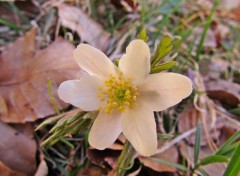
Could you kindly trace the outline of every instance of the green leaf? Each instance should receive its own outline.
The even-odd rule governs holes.
[[[148,158],[156,162],[166,165],[179,169],[183,171],[187,171],[188,170],[185,166],[175,163],[170,162],[168,161],[153,157],[150,157]]]
[[[60,111],[58,107],[54,96],[53,97],[52,86],[52,81],[51,78],[48,82],[48,91],[52,104],[57,115],[61,114],[60,113]]]
[[[0,19],[0,24],[4,25],[14,30],[19,31],[19,30],[26,31],[26,30],[22,28],[22,27],[15,24],[5,19],[1,18]]]
[[[147,32],[145,28],[143,28],[138,35],[137,38],[142,40],[146,42],[148,41],[148,39]]]
[[[172,50],[173,52],[177,52],[179,49],[181,45],[182,41],[182,37],[180,36],[175,36],[172,41],[173,49]]]
[[[240,115],[240,107],[232,109],[231,108],[230,112],[235,115],[239,117]]]
[[[204,26],[202,34],[197,48],[196,55],[196,62],[200,61],[199,60],[199,57],[203,49],[205,38],[206,38],[208,29],[210,28],[214,14],[217,9],[217,7],[219,3],[220,0],[214,0],[214,3],[209,16],[208,17]]]
[[[200,168],[196,169],[204,176],[209,176],[209,174],[204,170]]]
[[[201,128],[201,124],[199,123],[198,123],[196,135],[195,141],[194,152],[194,163],[196,167],[197,164],[200,150],[200,146],[201,134],[201,130],[202,132]]]
[[[172,40],[170,36],[166,35],[167,36],[164,36],[158,45],[157,50],[154,56],[153,55],[152,64],[151,62],[152,67],[154,66],[162,59],[168,54],[169,54],[173,47],[172,44]]]
[[[174,135],[170,134],[162,134],[158,133],[157,136],[158,139],[167,139],[175,137]]]
[[[150,70],[150,74],[155,73],[159,73],[159,72],[173,68],[177,63],[173,61],[169,61],[169,62],[164,63],[154,67]]]
[[[36,131],[37,131],[43,128],[48,125],[52,125],[56,123],[57,123],[58,120],[64,116],[64,114],[62,114],[57,116],[51,117],[42,122],[35,130]]]
[[[228,151],[228,149],[232,144],[234,142],[240,138],[240,131],[237,132],[224,143],[215,154],[220,155],[221,155],[227,151]]]
[[[225,171],[223,176],[238,176],[240,172],[240,156],[239,158],[240,150],[240,143],[235,150],[233,155],[228,165],[226,170]]]
[[[206,165],[214,163],[224,162],[228,162],[229,160],[226,156],[218,155],[212,155],[208,156],[204,158],[200,161],[198,165]]]

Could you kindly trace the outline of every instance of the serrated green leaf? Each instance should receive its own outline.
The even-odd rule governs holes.
[[[240,143],[235,150],[233,155],[228,165],[226,170],[225,171],[223,176],[238,176],[240,172],[240,156],[239,158],[240,150]]]
[[[168,54],[169,54],[172,49],[173,45],[172,47],[172,40],[170,36],[166,35],[167,36],[164,36],[158,45],[157,50],[154,56],[153,57],[151,64],[153,68],[153,66],[154,66],[162,59]]]
[[[148,41],[148,39],[147,32],[145,28],[143,28],[138,35],[137,38],[142,40],[146,42]]]
[[[229,160],[226,156],[218,155],[212,155],[208,156],[204,158],[200,161],[198,165],[206,165],[214,163],[224,162],[228,162]]]
[[[159,72],[173,68],[177,63],[173,61],[169,61],[169,62],[164,63],[154,67],[150,70],[150,74],[155,73],[159,73]]]

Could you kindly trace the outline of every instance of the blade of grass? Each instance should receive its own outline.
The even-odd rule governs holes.
[[[174,163],[164,160],[158,158],[150,157],[150,159],[156,162],[166,165],[176,168],[183,171],[187,171],[188,170],[185,166],[175,163]]]
[[[208,17],[204,26],[203,32],[201,36],[199,44],[197,48],[197,51],[195,59],[196,59],[196,62],[200,61],[199,60],[200,53],[202,52],[204,41],[208,30],[212,21],[212,18],[216,10],[217,6],[218,5],[220,0],[214,0],[214,4],[212,9],[211,10],[210,15]]]
[[[200,161],[198,165],[206,165],[214,163],[224,162],[228,162],[229,161],[228,157],[220,155],[212,155],[208,156],[204,158]]]
[[[59,109],[55,100],[54,95],[53,97],[52,86],[52,80],[50,79],[48,83],[48,93],[49,93],[52,104],[57,115],[61,114],[60,113]]]
[[[220,155],[223,153],[224,153],[225,150],[234,142],[240,138],[240,131],[237,132],[224,143],[215,154]]]
[[[18,31],[20,30],[25,31],[22,27],[8,21],[8,20],[1,18],[0,19],[0,24],[1,24],[10,28],[11,29]]]
[[[196,168],[197,162],[198,164],[198,159],[200,150],[200,146],[201,134],[201,130],[202,132],[201,127],[201,123],[198,123],[197,128],[195,141],[194,152],[194,164]]]
[[[240,143],[235,150],[233,156],[228,165],[226,170],[225,171],[223,176],[238,176],[240,172],[240,156],[239,158],[240,150]]]

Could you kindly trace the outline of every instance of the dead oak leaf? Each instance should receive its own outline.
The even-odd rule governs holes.
[[[42,50],[36,50],[35,40],[36,36],[36,30],[34,29],[25,34],[25,35],[6,47],[0,55],[0,97],[3,97],[4,101],[7,106],[7,110],[0,110],[0,112],[5,112],[0,114],[0,119],[5,122],[22,123],[33,121],[39,118],[43,118],[55,113],[48,92],[48,82],[51,78],[53,82],[52,88],[54,96],[56,99],[57,104],[60,109],[67,107],[67,104],[63,103],[58,97],[56,92],[59,85],[62,82],[69,79],[74,79],[80,76],[81,72],[79,68],[72,57],[72,53],[75,47],[62,39],[58,39],[46,48]]]

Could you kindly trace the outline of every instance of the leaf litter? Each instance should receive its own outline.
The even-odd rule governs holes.
[[[75,47],[64,39],[58,38],[42,50],[39,43],[36,29],[32,29],[14,42],[1,48],[0,63],[0,119],[1,133],[0,152],[3,151],[0,156],[0,175],[15,175],[19,176],[32,175],[44,176],[50,174],[57,175],[66,168],[76,168],[76,164],[60,165],[51,158],[65,154],[64,158],[72,158],[63,150],[66,146],[59,144],[54,145],[50,151],[54,153],[54,157],[47,155],[43,157],[42,153],[37,155],[38,162],[36,162],[36,153],[39,148],[38,142],[33,138],[33,130],[31,126],[37,123],[41,119],[55,114],[47,89],[48,80],[53,80],[53,95],[60,110],[69,106],[58,99],[56,92],[59,83],[65,80],[79,78],[83,73],[72,59],[72,52]],[[238,79],[235,75],[239,69],[239,59],[235,56],[239,54],[239,49],[233,48],[231,61],[226,60],[226,52],[223,48],[223,43],[229,40],[226,36],[232,35],[232,25],[236,25],[239,20],[239,1],[232,0],[221,3],[205,39],[204,46],[203,60],[210,60],[207,66],[210,67],[207,73],[199,73],[202,77],[206,94],[196,93],[199,106],[190,105],[183,108],[177,116],[178,131],[181,138],[173,143],[168,139],[159,148],[169,146],[164,153],[160,153],[155,156],[177,164],[185,158],[189,167],[193,165],[195,132],[188,136],[187,132],[195,128],[199,118],[205,121],[202,132],[200,159],[213,152],[209,146],[209,140],[218,147],[224,143],[235,131],[239,130],[239,119],[230,109],[239,107],[239,84]],[[99,23],[90,17],[92,6],[87,15],[84,11],[84,3],[76,4],[72,2],[67,4],[52,2],[46,3],[42,7],[57,7],[60,29],[56,27],[56,31],[62,32],[62,27],[70,29],[72,33],[76,32],[81,40],[109,53],[113,50],[109,44],[112,38]],[[90,161],[95,164],[75,172],[79,175],[107,175],[106,171],[111,175],[116,167],[116,157],[121,150],[124,139],[120,136],[119,140],[108,149],[100,152],[93,149],[88,149],[88,156]],[[190,23],[197,23],[199,19],[203,21],[207,17],[212,6],[212,1],[200,1],[183,4],[183,15],[190,15],[183,18],[170,13],[172,19],[183,20],[179,30],[184,26],[186,30],[192,27]],[[163,165],[157,162],[137,156],[135,160],[137,165],[131,172],[135,170],[137,174],[145,173],[149,175],[164,174],[168,171],[175,175],[181,173],[178,169]],[[118,30],[124,37],[120,44],[122,45],[130,38],[134,38],[134,28],[129,23]],[[218,164],[202,168],[211,175],[222,175],[225,165]],[[138,4],[128,12],[128,20],[137,26],[134,20],[138,19],[132,13],[139,13],[142,5]],[[201,25],[196,25],[188,41],[199,39],[203,29]],[[151,25],[145,21],[150,33],[158,32],[159,26],[155,26],[154,21],[161,23],[165,20],[153,19]],[[68,139],[84,141],[81,136],[68,136]],[[174,115],[179,107],[164,112],[170,115]],[[78,163],[84,159],[74,155],[74,163]],[[30,148],[27,154],[22,148]],[[8,18],[15,20],[8,12]],[[216,53],[218,58],[212,56],[211,53]],[[170,32],[165,27],[162,32]],[[107,12],[111,20],[111,12]],[[183,53],[180,48],[179,56]],[[152,37],[148,41],[151,45]],[[196,43],[192,50],[196,50]],[[10,152],[15,155],[9,157]],[[127,25],[132,27],[129,31]],[[214,118],[213,112],[217,113]],[[193,7],[194,3],[199,5]],[[118,48],[123,46],[112,46]],[[196,53],[192,52],[190,57]],[[46,163],[50,169],[47,170]],[[81,147],[80,151],[85,152]],[[110,150],[113,156],[109,155]],[[205,114],[201,110],[206,110]],[[75,155],[80,155],[76,151]],[[200,69],[205,68],[203,65]],[[45,127],[45,131],[49,128]]]

